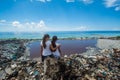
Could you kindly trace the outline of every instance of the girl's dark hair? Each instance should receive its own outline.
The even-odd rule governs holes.
[[[45,41],[46,43],[46,38],[47,38],[51,37],[47,34],[46,33],[43,37],[43,39],[42,43],[44,48],[46,48],[46,44]]]
[[[58,38],[56,37],[58,36],[53,36],[52,39],[51,44],[53,47],[54,49],[56,47],[56,43],[55,43]],[[52,52],[55,52],[57,50],[53,50],[51,49]]]

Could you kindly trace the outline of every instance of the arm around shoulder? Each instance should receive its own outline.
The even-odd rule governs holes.
[[[51,44],[50,46],[51,51],[52,50],[56,50],[59,46],[57,46],[54,48]]]

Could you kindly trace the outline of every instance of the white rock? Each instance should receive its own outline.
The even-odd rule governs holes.
[[[66,55],[64,55],[64,57],[69,57]]]
[[[12,64],[11,67],[13,69],[17,67],[17,64]]]
[[[9,74],[12,74],[12,69],[7,67],[6,67],[5,72]]]

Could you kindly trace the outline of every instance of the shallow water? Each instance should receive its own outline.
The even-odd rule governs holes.
[[[86,47],[96,47],[97,41],[98,40],[93,39],[91,40],[57,40],[59,41],[57,42],[61,44],[61,48],[62,54],[63,54],[66,55],[64,54],[68,55],[78,53],[79,54],[86,51]],[[40,42],[33,42],[29,45],[30,49],[30,54],[31,58],[39,57],[40,55]]]

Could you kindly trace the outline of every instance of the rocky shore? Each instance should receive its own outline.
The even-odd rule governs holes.
[[[86,53],[80,54],[72,54],[69,56],[65,55],[58,60],[54,58],[48,58],[43,62],[42,62],[38,59],[31,59],[29,58],[30,52],[29,54],[29,49],[27,46],[27,44],[34,40],[29,40],[25,39],[23,40],[19,40],[15,39],[17,40],[0,40],[0,80],[120,80],[120,49],[118,46],[117,48],[115,47],[99,49],[89,48],[88,46],[88,50]]]
[[[14,39],[16,40],[11,39],[13,40],[0,40],[0,80],[5,79],[6,80],[6,78],[4,77],[8,76],[13,72],[15,71],[11,69],[13,68],[12,67],[18,66],[15,64],[18,62],[20,62],[25,59],[25,60],[28,59],[29,59],[29,54],[30,56],[29,49],[25,46],[28,44],[29,40],[20,40]]]

